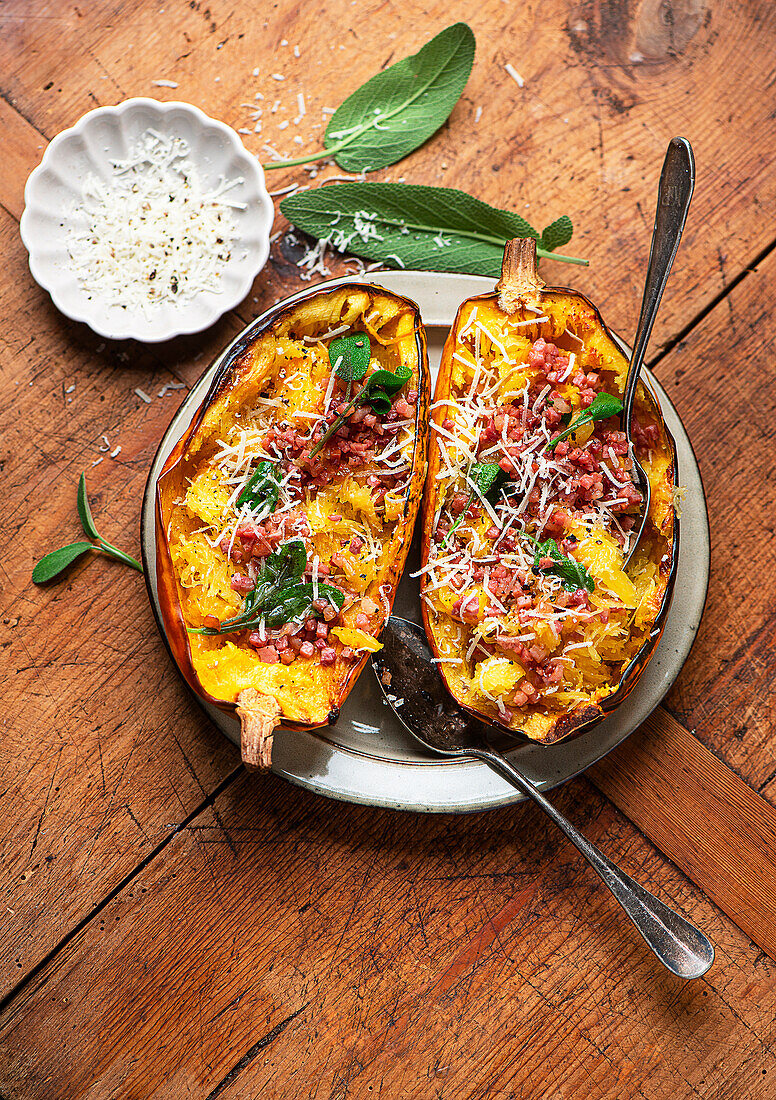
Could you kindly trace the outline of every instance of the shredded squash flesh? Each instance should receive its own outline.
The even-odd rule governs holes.
[[[553,740],[567,715],[598,705],[618,688],[622,674],[645,643],[665,597],[673,535],[673,453],[658,411],[642,386],[635,406],[637,453],[650,479],[652,495],[646,532],[626,570],[630,531],[640,508],[629,457],[617,417],[586,424],[554,448],[548,445],[602,393],[621,395],[628,362],[588,302],[576,295],[549,291],[542,295],[539,309],[522,306],[510,315],[500,310],[495,295],[465,302],[446,346],[432,412],[429,472],[425,501],[427,541],[421,584],[426,626],[449,689],[460,703],[491,721],[544,741]],[[495,489],[481,494],[474,483],[484,463],[503,470]]]

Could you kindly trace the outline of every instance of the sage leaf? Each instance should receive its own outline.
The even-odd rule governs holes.
[[[85,533],[92,539],[98,539],[100,538],[93,520],[89,503],[88,498],[85,479],[85,475],[82,471],[79,480],[77,494],[77,510]]]
[[[68,567],[89,550],[97,548],[90,542],[82,541],[67,545],[49,553],[36,564],[32,573],[33,582],[40,585],[45,584],[59,577]]]
[[[328,428],[322,437],[312,449],[309,458],[314,458],[345,421],[354,408],[367,402],[377,415],[384,415],[390,411],[392,403],[390,397],[401,389],[412,376],[412,370],[405,364],[400,364],[394,372],[381,369],[375,371],[368,379],[360,393],[349,402]]]
[[[547,443],[543,450],[552,450],[558,443],[572,435],[583,426],[621,413],[623,409],[622,401],[615,396],[605,392],[598,394],[587,408],[579,411],[571,420],[565,429]]]
[[[546,227],[543,231],[540,239],[543,248],[550,252],[569,243],[573,233],[573,226],[571,220],[567,215],[563,215]]]
[[[471,72],[475,50],[475,36],[467,23],[459,22],[443,30],[415,54],[400,61],[374,76],[346,99],[331,118],[324,135],[324,147],[342,169],[353,172],[370,171],[392,165],[422,144],[444,124],[459,99]]]
[[[479,495],[484,498],[492,499],[508,478],[508,474],[501,467],[498,463],[475,463],[468,478],[476,484]]]
[[[582,563],[571,557],[567,557],[562,553],[555,540],[551,539],[539,542],[532,536],[525,532],[527,538],[535,545],[535,555],[533,565],[533,571],[558,576],[561,580],[563,588],[571,591],[583,588],[590,592],[594,591],[594,580]],[[546,558],[552,559],[552,565],[541,567],[539,563]]]
[[[395,372],[379,369],[370,376],[365,385],[365,390],[367,394],[367,401],[376,391],[383,391],[389,395],[393,395],[399,391],[412,376],[412,370],[405,364],[399,364]]]
[[[221,622],[219,629],[206,627],[198,628],[188,628],[188,632],[206,635],[223,634],[251,628],[258,625],[262,617],[269,625],[269,620],[265,615],[266,610],[285,598],[285,594],[298,586],[307,564],[307,551],[302,539],[294,539],[285,543],[265,558],[253,589],[247,593],[242,611],[237,615]]]
[[[362,379],[368,370],[371,356],[371,348],[368,336],[364,332],[353,335],[332,340],[328,348],[329,359],[337,377],[347,381],[357,381]]]
[[[279,493],[279,485],[276,472],[276,464],[267,460],[263,460],[258,464],[256,469],[237,498],[236,505],[238,509],[247,503],[252,508],[264,508],[273,511],[277,504]]]
[[[292,620],[301,620],[311,614],[320,617],[318,612],[313,608],[314,588],[311,583],[298,583],[282,589],[274,603],[268,607],[265,618],[266,625],[274,629]],[[317,586],[318,598],[327,600],[339,611],[344,604],[344,594],[332,586],[319,582]]]
[[[350,182],[326,186],[287,196],[280,204],[281,212],[299,229],[319,239],[328,241],[335,249],[385,263],[389,267],[479,274],[495,279],[500,276],[504,244],[516,236],[537,238],[537,254],[546,257],[553,254],[535,229],[518,214],[493,207],[458,189],[396,183]],[[587,264],[586,260],[556,254],[556,259],[578,264]]]

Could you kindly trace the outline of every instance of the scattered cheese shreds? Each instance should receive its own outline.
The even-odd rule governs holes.
[[[159,87],[171,88],[174,89],[178,87],[178,83],[174,81],[166,79],[158,79],[151,81],[152,85]]]
[[[524,86],[525,82],[523,78],[516,70],[511,63],[507,63],[504,67],[506,71],[518,85],[522,89]]]
[[[151,398],[143,390],[139,388],[135,388],[133,392],[139,397],[147,404],[151,404]]]
[[[73,270],[83,291],[111,306],[148,312],[159,303],[189,301],[203,292],[220,292],[222,271],[229,259],[236,230],[232,210],[246,207],[226,196],[242,179],[222,180],[211,191],[203,187],[189,158],[189,144],[181,138],[165,136],[150,129],[143,134],[125,161],[114,161],[112,174],[106,181],[90,175],[84,183],[82,197],[73,210],[67,233],[67,246]]]

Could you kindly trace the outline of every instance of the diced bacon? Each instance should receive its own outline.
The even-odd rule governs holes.
[[[255,586],[254,581],[248,576],[240,574],[233,574],[230,583],[233,590],[242,594],[246,594],[252,590]]]
[[[394,404],[392,409],[401,419],[414,417],[415,411],[412,405],[404,398],[400,397]]]
[[[299,652],[302,657],[312,657],[315,652],[315,648],[312,642],[306,640],[302,642]]]
[[[268,645],[257,649],[256,654],[260,661],[269,664],[274,664],[278,663],[280,659],[277,649],[272,645]]]
[[[320,661],[321,665],[327,666],[334,665],[336,658],[336,653],[335,649],[329,646],[323,647],[320,652]]]

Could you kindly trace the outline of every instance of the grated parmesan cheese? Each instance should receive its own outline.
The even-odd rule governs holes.
[[[506,71],[518,85],[522,89],[524,86],[525,82],[522,76],[516,70],[511,63],[507,63],[504,67]]]
[[[106,305],[147,312],[165,302],[187,301],[204,292],[220,292],[222,271],[229,259],[236,230],[232,210],[246,207],[225,197],[243,179],[223,180],[210,191],[199,181],[194,165],[189,161],[189,143],[178,137],[168,137],[148,129],[123,161],[114,161],[107,180],[89,175],[67,231],[68,254],[77,280],[88,296],[100,298]]]

